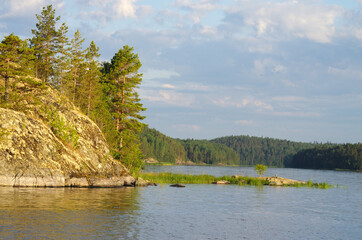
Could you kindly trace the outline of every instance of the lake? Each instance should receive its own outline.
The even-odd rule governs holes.
[[[166,185],[160,185],[156,187],[138,188],[94,189],[68,188],[0,188],[0,239],[362,239],[362,173],[342,171],[333,171],[269,168],[264,175],[273,175],[307,181],[311,179],[315,182],[325,182],[339,186],[334,188],[324,189],[262,186],[210,185],[186,185],[186,188],[173,188]],[[181,166],[148,166],[145,171],[161,172],[165,171],[179,173],[222,175],[243,175],[256,176],[252,167]]]

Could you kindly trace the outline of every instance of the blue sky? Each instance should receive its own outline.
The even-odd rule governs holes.
[[[13,32],[23,38],[31,37],[30,29],[35,28],[35,14],[40,12],[42,6],[53,4],[62,22],[66,22],[72,35],[78,28],[86,40],[84,47],[94,40],[101,50],[101,60],[109,60],[125,44],[132,45],[142,61],[143,84],[138,91],[147,110],[145,123],[171,137],[205,139],[231,135],[245,135],[269,137],[307,142],[324,142],[351,143],[362,142],[362,0],[171,0],[159,0],[155,1],[139,0],[1,0],[0,11],[0,37]]]

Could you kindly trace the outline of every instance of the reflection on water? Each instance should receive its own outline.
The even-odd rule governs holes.
[[[17,239],[63,239],[67,238],[78,239],[90,239],[102,236],[115,237],[131,237],[137,235],[137,229],[129,227],[135,225],[134,222],[137,217],[137,211],[139,207],[138,199],[139,193],[138,189],[131,188],[101,189],[61,188],[0,188],[0,216],[1,221],[0,227],[1,237],[8,239],[12,238]]]
[[[172,188],[165,184],[156,187],[140,188],[91,189],[69,188],[0,188],[0,239],[168,239],[359,239],[362,234],[362,187],[362,173],[292,169],[277,169],[268,169],[267,174],[305,180],[325,181],[332,184],[348,185],[348,188],[332,188],[327,190],[308,188],[240,186],[232,185],[188,185],[184,188]],[[227,175],[240,174],[251,175],[256,172],[251,168],[229,167],[187,167],[174,166],[163,168],[152,167],[152,171],[170,171],[196,174]]]

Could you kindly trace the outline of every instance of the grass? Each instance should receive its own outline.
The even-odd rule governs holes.
[[[263,178],[250,177],[246,176],[241,176],[237,178],[234,178],[230,176],[215,177],[215,176],[203,174],[199,175],[181,174],[165,172],[161,173],[155,173],[152,172],[148,173],[141,173],[140,177],[151,182],[162,184],[177,184],[175,183],[184,184],[210,184],[213,182],[220,180],[225,180],[230,182],[230,184],[239,185],[249,185],[258,186],[267,185],[270,183]],[[327,189],[334,186],[324,183],[313,183],[312,181],[308,181],[306,184],[298,183],[299,184],[287,185],[290,187],[309,187],[314,188]]]

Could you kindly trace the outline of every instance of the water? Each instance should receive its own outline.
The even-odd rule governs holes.
[[[311,179],[315,182],[326,182],[341,186],[325,190],[310,188],[265,187],[225,185],[188,185],[184,188],[172,188],[167,185],[144,188],[93,189],[61,188],[0,188],[0,239],[362,239],[362,173],[350,172],[269,168],[265,175],[274,175],[303,180]],[[197,174],[209,174],[217,176],[233,174],[255,176],[253,168],[238,167],[160,166],[150,167],[145,170],[154,172],[163,171]]]

